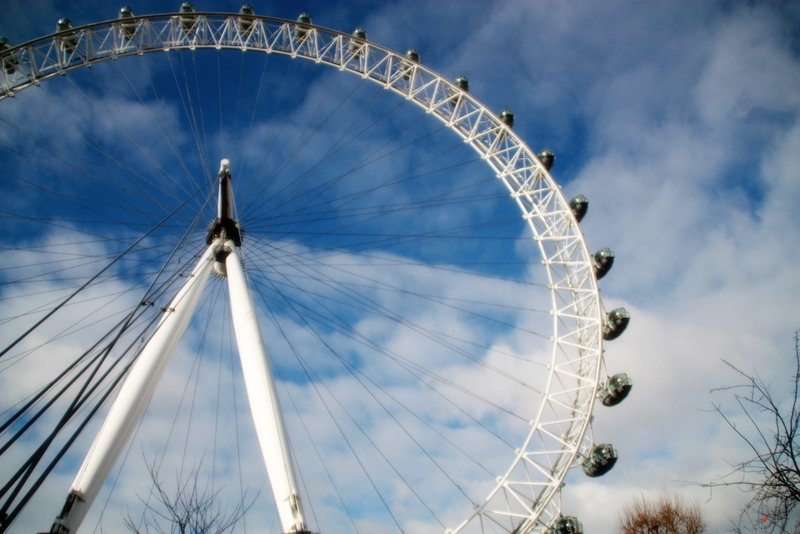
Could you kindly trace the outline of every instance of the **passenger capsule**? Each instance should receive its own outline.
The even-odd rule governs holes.
[[[72,53],[77,47],[77,38],[73,33],[69,34],[66,34],[59,37],[61,44],[63,50]],[[58,20],[57,25],[56,32],[66,32],[73,29],[73,26],[71,22],[68,18],[63,18]]]
[[[11,49],[13,47],[11,45],[5,37],[0,37],[0,53],[3,57],[3,67],[6,73],[10,75],[14,73],[16,69],[18,64],[18,60],[15,54],[6,54],[6,51]]]
[[[307,13],[303,13],[298,16],[296,23],[295,30],[295,35],[298,40],[303,40],[306,38],[308,31],[308,25],[312,24],[312,19]]]
[[[57,21],[57,25],[56,32],[61,32],[73,29],[73,26],[71,22],[68,18],[62,18]]]
[[[183,32],[189,35],[194,31],[195,27],[195,23],[196,17],[188,14],[195,13],[195,9],[193,5],[189,2],[183,2],[178,13],[182,14],[179,18]]]
[[[630,320],[630,313],[624,308],[617,308],[607,314],[606,324],[603,327],[603,340],[612,340],[617,338],[624,332],[628,325]]]
[[[500,121],[510,128],[513,128],[514,122],[514,114],[511,109],[505,108],[499,115]]]
[[[459,77],[455,79],[454,84],[460,91],[450,90],[453,97],[450,102],[452,106],[456,106],[463,97],[463,93],[469,93],[469,82],[467,77],[463,76],[459,76]]]
[[[252,29],[254,23],[252,18],[249,18],[254,15],[254,11],[252,7],[248,4],[244,4],[240,9],[239,14],[239,20],[238,24],[239,28],[239,32],[244,35],[249,35]]]
[[[615,406],[621,403],[629,394],[632,388],[632,381],[626,373],[620,373],[609,378],[602,392],[601,398],[603,406]]]
[[[602,279],[611,269],[614,263],[615,256],[613,252],[610,248],[603,248],[595,253],[593,256],[593,260],[595,275],[597,280]]]
[[[403,79],[407,81],[410,80],[413,69],[413,63],[419,63],[420,57],[419,53],[416,49],[412,48],[405,53],[405,58],[401,63],[400,70],[402,74]]]
[[[137,23],[134,21],[128,21],[120,24],[124,37],[129,40],[133,38],[137,31]],[[117,19],[123,21],[135,17],[135,13],[133,9],[127,6],[121,8]]]
[[[578,223],[580,223],[588,211],[589,201],[587,197],[581,194],[570,200],[570,208]]]
[[[352,38],[350,40],[349,47],[350,53],[354,55],[357,59],[361,57],[364,44],[364,42],[367,38],[367,33],[363,28],[359,27],[354,30],[352,34]]]
[[[536,156],[548,172],[552,170],[555,160],[555,155],[554,151],[549,148],[545,148]]]
[[[560,518],[556,523],[547,530],[547,534],[583,534],[583,526],[577,518],[573,516],[566,516]]]
[[[614,446],[610,444],[602,444],[594,447],[586,459],[583,464],[583,469],[586,475],[592,477],[599,477],[609,472],[614,466],[618,458],[618,453]]]

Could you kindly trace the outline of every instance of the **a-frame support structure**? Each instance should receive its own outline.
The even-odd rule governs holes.
[[[212,270],[227,278],[233,322],[250,407],[282,527],[284,533],[308,533],[300,500],[291,450],[252,296],[238,251],[241,244],[241,235],[233,214],[233,197],[228,160],[222,160],[218,176],[219,186],[218,212],[207,239],[208,247],[183,286],[168,306],[155,332],[142,350],[124,382],[89,452],[72,485],[63,509],[52,525],[50,533],[75,534],[124,447],[138,424],[177,344],[184,334]]]

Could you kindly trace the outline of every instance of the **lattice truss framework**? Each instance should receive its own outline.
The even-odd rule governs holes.
[[[236,49],[288,55],[334,66],[379,83],[422,107],[460,135],[490,165],[518,203],[540,249],[549,280],[553,329],[550,375],[537,416],[530,423],[531,430],[508,471],[497,477],[496,487],[463,523],[449,532],[457,533],[474,521],[480,522],[482,532],[511,532],[515,534],[546,531],[560,515],[560,497],[558,493],[568,470],[581,462],[592,444],[588,429],[601,378],[602,362],[602,330],[605,318],[590,255],[577,222],[561,191],[537,157],[497,116],[465,92],[424,66],[396,53],[352,36],[308,24],[266,17],[195,13],[188,14],[145,16],[88,25],[48,36],[8,50],[3,56],[0,74],[0,100],[11,97],[15,92],[47,78],[100,61],[149,52],[177,49]]]

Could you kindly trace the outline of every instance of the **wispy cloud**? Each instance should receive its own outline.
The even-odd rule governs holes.
[[[372,40],[400,51],[418,47],[424,63],[451,78],[467,74],[474,95],[497,111],[510,106],[517,114],[516,130],[535,150],[550,145],[558,155],[553,173],[568,196],[584,192],[592,204],[582,228],[592,249],[610,246],[618,254],[615,268],[601,283],[606,309],[624,304],[634,315],[628,332],[605,347],[609,373],[628,372],[636,382],[630,400],[618,407],[596,409],[595,441],[615,443],[621,456],[616,468],[602,479],[589,480],[576,470],[564,489],[564,513],[579,516],[589,531],[612,532],[622,505],[639,493],[673,488],[699,499],[713,531],[726,529],[743,496],[702,490],[680,482],[706,482],[748,454],[710,408],[712,402],[729,403],[725,395],[708,392],[734,380],[720,360],[755,369],[781,389],[791,363],[791,334],[800,325],[797,232],[798,226],[800,131],[797,126],[800,66],[792,37],[799,20],[794,7],[682,3],[645,4],[621,1],[600,3],[526,2],[483,3],[407,2],[376,6],[322,3],[307,6],[317,23],[347,31],[363,24]],[[395,459],[415,465],[408,477],[424,481],[428,464],[388,412],[419,433],[446,472],[481,471],[394,402],[395,396],[427,423],[483,458],[505,447],[465,426],[467,416],[444,397],[464,394],[436,378],[421,379],[443,395],[425,399],[388,354],[411,354],[457,384],[500,389],[503,407],[524,403],[525,388],[505,388],[501,374],[482,375],[475,363],[456,360],[457,348],[482,357],[508,374],[528,372],[542,347],[521,331],[541,329],[539,321],[509,311],[517,329],[471,322],[490,296],[508,306],[524,307],[525,268],[509,266],[516,283],[475,278],[476,265],[441,265],[449,274],[398,263],[405,249],[331,256],[317,239],[283,237],[258,252],[281,262],[271,273],[280,284],[261,290],[281,304],[272,309],[286,331],[282,333],[268,312],[261,319],[266,334],[285,355],[301,348],[312,352],[306,363],[327,380],[323,391],[296,358],[278,364],[291,428],[300,437],[311,426],[316,440],[330,443],[331,475],[344,480],[358,466],[342,435],[358,440],[366,456],[375,454],[352,421],[361,422]],[[139,510],[137,487],[148,488],[142,462],[184,456],[189,469],[201,459],[233,500],[241,487],[262,493],[248,520],[248,531],[275,531],[266,487],[248,413],[236,417],[189,411],[189,397],[200,407],[219,403],[225,415],[246,404],[230,342],[231,332],[223,328],[213,332],[193,330],[169,370],[125,463],[123,477],[108,502],[103,525],[115,524],[123,510]],[[150,92],[143,76],[124,83],[109,68],[98,74],[113,92],[88,99],[64,88],[62,106],[91,125],[89,131],[132,168],[141,159],[120,130],[128,131],[158,162],[142,163],[141,173],[151,180],[178,160],[164,135],[191,161],[194,141],[183,128],[179,101],[139,101],[133,89]],[[262,179],[305,133],[305,124],[325,116],[315,105],[320,95],[348,88],[328,85],[326,76],[317,84],[293,86],[282,98],[298,97],[293,119],[267,156],[259,143],[249,143],[241,152],[264,161],[261,174],[250,168],[242,174]],[[0,29],[17,42],[51,31],[58,16],[69,16],[79,23],[114,17],[115,13],[91,4],[58,7],[12,1]],[[91,152],[74,131],[67,134],[51,125],[70,124],[51,106],[52,123],[34,119],[39,110],[15,111],[12,119],[37,136],[82,160]],[[350,181],[333,184],[315,203],[271,204],[278,214],[300,206],[310,218],[340,194],[359,195],[373,170],[368,166]],[[333,349],[363,366],[369,377],[391,380],[377,402],[341,362],[333,363]],[[400,175],[435,152],[424,143],[412,153],[385,155],[380,165]],[[350,503],[362,532],[392,524],[386,514]],[[422,506],[403,484],[382,487],[397,504],[397,513]],[[372,152],[369,139],[359,138],[337,165],[345,171]],[[346,525],[337,498],[326,484],[318,513]],[[278,131],[282,116],[262,114],[251,130],[252,140]],[[445,476],[432,467],[426,498],[444,505]],[[197,438],[163,449],[176,416]],[[319,462],[310,460],[303,474],[313,492],[328,478]],[[227,360],[196,360],[192,347],[225,346]],[[431,211],[459,226],[473,210],[454,202],[452,211]],[[45,490],[57,509],[72,475],[58,472],[58,488]],[[513,239],[525,231],[504,231],[511,248],[496,248],[519,261],[528,259]],[[256,10],[294,19],[296,5],[275,3]],[[372,492],[362,474],[341,486],[359,496]],[[425,510],[408,531],[441,531]],[[458,406],[480,419],[486,405],[465,395]],[[238,206],[251,213],[265,210],[261,191]],[[335,304],[354,320],[349,330],[324,308]],[[323,134],[308,140],[308,149],[323,150],[337,139]],[[354,221],[364,223],[370,202],[353,200]],[[404,204],[388,189],[372,193],[368,200]],[[240,451],[228,441],[200,441],[200,434],[235,435]],[[292,174],[287,171],[268,191],[290,191]],[[291,285],[316,277],[314,291],[301,295]],[[414,310],[413,324],[398,323],[389,313]],[[340,115],[357,118],[359,101],[344,102]],[[315,442],[298,438],[297,449],[313,458]],[[25,96],[33,107],[49,101],[31,88]],[[25,165],[15,158],[3,166],[21,177]],[[3,125],[0,139],[29,143]],[[404,122],[390,118],[384,130],[373,130],[376,139]],[[463,477],[470,498],[486,490]],[[12,307],[15,288],[3,289],[4,309]],[[509,426],[503,418],[484,421],[502,433]],[[277,78],[268,80],[264,96],[280,92]],[[334,280],[355,293],[337,293],[330,288]],[[226,298],[219,286],[206,303]],[[447,258],[451,244],[429,253]],[[392,220],[398,232],[406,220],[400,214]],[[136,12],[158,12],[164,8],[145,5]],[[238,5],[225,4],[212,10],[238,10]],[[339,429],[325,410],[337,411]],[[27,262],[19,252],[5,261]],[[222,453],[217,461],[209,458],[215,446]],[[462,175],[476,184],[472,167]],[[362,343],[368,334],[381,348]],[[383,460],[381,473],[388,477],[391,467]],[[224,142],[212,136],[213,153]],[[293,170],[309,168],[300,157]],[[424,336],[423,324],[440,337]],[[4,399],[16,389],[3,386]],[[305,271],[291,262],[304,260]]]

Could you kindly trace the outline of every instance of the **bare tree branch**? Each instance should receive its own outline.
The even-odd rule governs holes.
[[[753,494],[733,525],[736,532],[791,533],[800,534],[800,457],[798,459],[800,440],[800,331],[796,331],[794,337],[795,366],[792,395],[788,402],[781,402],[775,398],[768,384],[755,372],[748,374],[729,363],[724,362],[744,380],[742,384],[714,390],[732,392],[749,424],[743,430],[715,403],[714,408],[726,423],[753,452],[753,456],[749,459],[733,465],[730,472],[703,486],[711,488],[723,486],[737,486]]]
[[[148,469],[152,482],[156,500],[154,504],[140,498],[147,509],[138,522],[129,513],[125,520],[126,527],[132,534],[223,534],[232,531],[253,504],[257,495],[247,503],[247,495],[229,512],[218,503],[219,491],[212,491],[207,484],[201,487],[200,482],[199,467],[192,469],[185,480],[176,479],[176,489],[173,495],[166,490],[159,477],[155,465],[149,465]]]

